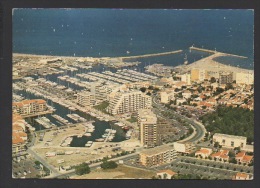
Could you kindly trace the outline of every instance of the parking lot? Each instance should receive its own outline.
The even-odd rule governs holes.
[[[219,162],[207,160],[203,160],[189,157],[181,157],[169,165],[168,167],[172,169],[173,171],[178,172],[182,174],[196,174],[208,179],[217,179],[215,178],[222,179],[231,179],[233,175],[234,175],[238,172],[243,172],[251,174],[253,173],[253,168],[248,166],[245,166],[234,164]]]
[[[21,157],[18,161],[16,157],[13,161],[12,169],[13,171],[13,177],[16,178],[36,178],[40,176],[44,172],[37,166],[36,166],[34,162],[35,160],[31,158],[28,154],[26,158],[22,157]]]

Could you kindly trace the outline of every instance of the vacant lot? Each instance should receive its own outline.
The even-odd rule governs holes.
[[[99,169],[93,171],[92,170],[90,174],[79,176],[70,177],[73,179],[140,179],[138,178],[145,179],[149,179],[156,174],[155,172],[127,166],[123,165],[119,165],[116,169],[111,169],[107,170]]]

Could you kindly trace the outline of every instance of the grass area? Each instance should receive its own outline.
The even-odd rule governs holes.
[[[98,105],[94,106],[93,107],[98,110],[103,111],[101,112],[107,113],[106,110],[106,109],[109,105],[109,102],[108,101],[104,101]]]
[[[137,179],[141,178],[144,179],[151,179],[151,177],[155,175],[155,172],[148,170],[141,169],[133,167],[131,167],[123,165],[119,165],[116,169],[106,170],[106,172],[116,172],[114,171],[124,173],[124,175],[115,176],[114,178],[132,178]]]
[[[137,122],[137,118],[133,117],[132,117],[129,119],[126,120],[132,123]]]

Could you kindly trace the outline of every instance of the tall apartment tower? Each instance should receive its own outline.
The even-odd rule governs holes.
[[[150,110],[152,109],[139,109],[138,112],[138,123],[140,132],[139,137],[141,143],[144,147],[149,148],[161,145],[160,140],[158,137],[157,116]]]

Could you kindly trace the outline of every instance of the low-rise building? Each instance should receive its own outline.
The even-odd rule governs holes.
[[[234,176],[233,176],[232,180],[250,180],[250,178],[249,174],[239,172]]]
[[[221,146],[230,148],[241,147],[239,148],[244,148],[246,145],[247,138],[242,136],[237,136],[224,134],[216,133],[213,136],[213,143],[214,143],[218,142]]]
[[[238,163],[246,164],[250,164],[252,162],[253,158],[253,156],[246,155],[246,152],[240,152],[236,154],[235,158]]]
[[[186,90],[182,92],[182,96],[186,99],[190,98],[192,94],[189,90]]]
[[[173,171],[169,169],[164,169],[166,170],[161,170],[156,173],[158,177],[161,177],[161,179],[172,179],[172,178],[176,173],[177,172],[173,172]]]
[[[229,155],[228,157],[229,151],[227,150],[220,150],[220,151],[213,154],[211,156],[213,160],[216,160],[224,162],[228,162],[229,160]]]
[[[157,147],[141,151],[139,154],[140,162],[142,165],[147,166],[149,167],[163,164],[172,162],[177,156],[177,152],[175,150],[173,146],[166,145],[162,145]]]
[[[209,157],[212,152],[212,149],[210,148],[201,148],[201,149],[195,152],[195,157],[200,157],[204,159]]]

